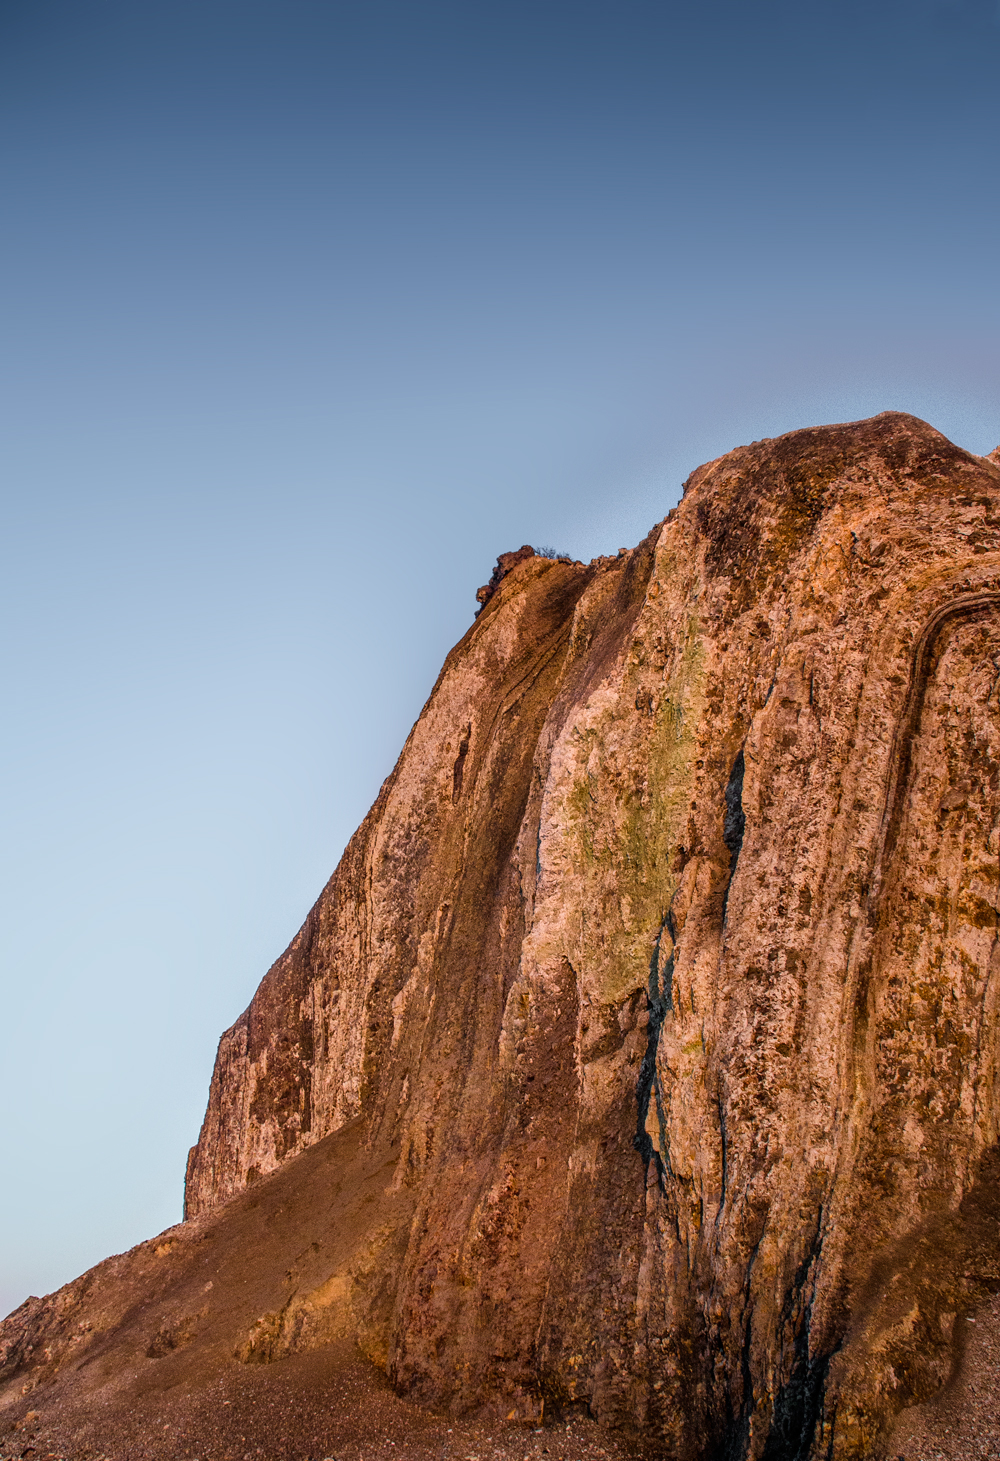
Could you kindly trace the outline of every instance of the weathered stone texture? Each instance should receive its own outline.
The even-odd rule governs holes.
[[[582,1403],[675,1459],[869,1456],[900,1408],[926,1396],[949,1372],[953,1323],[1000,1283],[998,883],[1000,879],[1000,464],[962,452],[921,421],[895,413],[743,447],[693,473],[680,506],[633,552],[585,565],[516,554],[446,665],[390,779],[300,933],[221,1044],[204,1129],[188,1165],[187,1214],[203,1214],[355,1116],[414,1207],[387,1247],[380,1281],[390,1296],[364,1334],[399,1386],[433,1401],[511,1408]]]

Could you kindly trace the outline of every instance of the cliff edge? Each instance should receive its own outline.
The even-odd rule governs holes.
[[[394,770],[302,929],[220,1044],[204,1126],[189,1161],[180,1249],[189,1253],[258,1200],[279,1205],[293,1238],[327,1222],[306,1278],[290,1279],[266,1313],[209,1293],[181,1348],[203,1355],[202,1372],[314,1350],[349,1332],[403,1394],[440,1406],[526,1418],[584,1408],[644,1448],[679,1461],[875,1456],[898,1412],[929,1397],[952,1373],[958,1322],[1000,1286],[1000,714],[1000,464],[962,451],[920,420],[890,412],[859,423],[806,430],[739,449],[693,473],[680,504],[635,550],[585,565],[520,551],[480,594],[481,613],[448,660]],[[44,1404],[113,1386],[118,1407],[130,1402],[122,1371],[157,1306],[184,1305],[151,1282],[148,1244],[0,1325],[0,1405]],[[104,1368],[84,1365],[96,1284],[102,1294]],[[165,1361],[146,1350],[135,1374]]]

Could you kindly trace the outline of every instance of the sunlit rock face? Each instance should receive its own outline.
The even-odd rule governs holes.
[[[635,550],[588,564],[514,553],[480,597],[482,612],[450,656],[396,767],[303,928],[220,1045],[204,1128],[188,1163],[187,1216],[199,1219],[355,1119],[364,1149],[392,1175],[370,1218],[370,1260],[353,1268],[352,1306],[362,1343],[403,1391],[434,1402],[528,1416],[580,1405],[674,1459],[868,1457],[898,1410],[929,1394],[950,1372],[956,1322],[1000,1282],[1000,943],[1000,465],[961,451],[923,422],[896,413],[752,444],[695,471],[680,504]]]

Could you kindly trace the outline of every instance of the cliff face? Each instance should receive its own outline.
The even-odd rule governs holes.
[[[187,1215],[204,1223],[218,1206],[356,1118],[364,1150],[393,1173],[371,1221],[379,1258],[354,1269],[352,1311],[363,1344],[402,1390],[428,1400],[526,1414],[580,1403],[674,1458],[866,1457],[895,1414],[930,1393],[950,1372],[955,1322],[1000,1283],[1000,941],[1000,465],[962,452],[917,419],[889,413],[862,423],[804,431],[737,450],[693,474],[681,505],[634,551],[587,565],[513,554],[481,596],[482,613],[450,656],[396,767],[303,928],[220,1045],[204,1127],[187,1167]]]

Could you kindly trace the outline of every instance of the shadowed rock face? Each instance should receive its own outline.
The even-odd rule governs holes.
[[[918,419],[891,413],[860,423],[803,431],[740,449],[693,473],[680,506],[632,552],[585,566],[521,553],[492,581],[475,624],[451,654],[394,771],[299,934],[220,1045],[204,1127],[188,1163],[186,1215],[201,1222],[263,1175],[294,1172],[298,1154],[353,1121],[371,1169],[392,1173],[372,1211],[350,1278],[352,1329],[400,1390],[428,1401],[523,1415],[580,1404],[674,1459],[867,1457],[900,1409],[928,1396],[950,1373],[954,1322],[1000,1284],[1000,793],[1000,465],[961,451]],[[78,1385],[34,1359],[62,1319],[20,1311],[11,1395],[25,1382]]]

